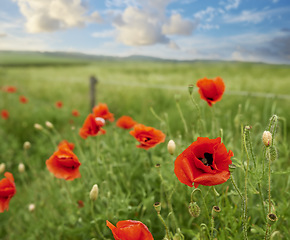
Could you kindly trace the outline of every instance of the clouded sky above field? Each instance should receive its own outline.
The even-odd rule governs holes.
[[[70,51],[105,55],[126,56],[135,54],[182,60],[187,59],[206,59],[252,61],[259,61],[277,63],[290,63],[290,0],[284,0],[101,0],[1,0],[0,7],[0,50]]]

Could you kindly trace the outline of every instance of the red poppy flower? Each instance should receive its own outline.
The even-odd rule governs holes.
[[[165,141],[165,135],[163,132],[152,127],[148,127],[141,124],[137,124],[133,127],[135,128],[129,132],[132,136],[136,138],[140,143],[141,144],[136,147],[142,148],[148,150],[148,149],[153,147],[158,144]]]
[[[28,100],[25,96],[20,96],[19,99],[20,102],[24,104],[25,104],[29,101]]]
[[[72,109],[72,114],[75,118],[76,117],[80,116],[80,112],[79,114],[78,110],[74,109],[73,111]]]
[[[106,104],[101,103],[99,104],[93,108],[93,113],[95,117],[99,117],[109,121],[112,122],[114,121],[114,114],[110,113],[108,108]]]
[[[105,124],[105,120],[101,118],[97,118],[92,115],[94,114],[89,114],[85,120],[85,121],[82,127],[79,132],[79,134],[82,138],[86,139],[89,136],[95,136],[98,134],[105,134],[106,132],[105,130],[101,128]]]
[[[116,123],[117,126],[124,129],[129,129],[133,127],[133,126],[137,124],[138,123],[131,118],[132,117],[127,116],[123,116],[119,118]]]
[[[75,146],[74,145],[73,143],[69,143],[67,140],[63,140],[59,143],[58,148],[62,148],[65,147],[71,150],[73,150]]]
[[[13,86],[5,86],[7,87],[3,87],[3,90],[8,93],[15,93],[17,90],[17,88]]]
[[[191,187],[192,187],[193,182],[196,189],[199,184],[207,186],[217,185],[225,182],[230,178],[229,165],[232,163],[231,158],[234,155],[232,151],[227,152],[225,145],[221,142],[221,138],[219,137],[215,139],[210,139],[206,137],[198,137],[196,142],[194,142],[186,149],[179,155],[175,161],[175,167],[174,171],[179,181]]]
[[[0,213],[4,212],[4,210],[6,210],[8,211],[9,206],[9,202],[16,192],[16,189],[13,176],[11,173],[7,172],[5,172],[4,176],[7,178],[3,178],[0,182]]]
[[[225,90],[225,86],[223,81],[222,78],[218,77],[217,76],[214,80],[210,79],[204,78],[197,81],[197,87],[199,87],[199,92],[201,99],[202,99],[206,100],[209,106],[213,106],[211,105],[214,104],[218,101],[220,101]]]
[[[79,168],[81,164],[78,159],[76,155],[67,147],[60,147],[57,151],[53,153],[53,154],[46,162],[47,167],[50,172],[54,174],[56,178],[59,178],[67,180],[73,180],[76,178],[80,178],[81,176],[79,170]]]
[[[55,104],[56,107],[58,108],[62,108],[63,104],[61,101],[57,101]]]
[[[146,225],[139,221],[127,220],[123,220],[125,221],[119,221],[116,225],[116,227],[113,225],[108,221],[106,221],[107,225],[111,230],[115,239],[116,240],[154,240],[152,235],[148,229]]]
[[[1,112],[1,117],[6,120],[7,119],[9,118],[9,112],[7,110],[3,109]]]

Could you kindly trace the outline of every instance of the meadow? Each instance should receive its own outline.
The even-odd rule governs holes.
[[[146,224],[155,240],[166,239],[245,239],[243,201],[230,180],[214,187],[199,185],[198,190],[191,196],[193,189],[181,183],[174,173],[174,162],[177,156],[199,137],[221,138],[227,149],[233,152],[232,162],[237,166],[231,174],[245,198],[245,175],[247,182],[247,207],[246,230],[248,239],[270,239],[286,239],[290,236],[289,231],[290,164],[289,153],[290,114],[289,109],[290,69],[289,65],[273,65],[258,63],[203,61],[188,62],[109,59],[80,59],[34,56],[20,58],[1,53],[0,70],[0,86],[15,86],[18,90],[14,93],[1,92],[0,110],[5,109],[9,111],[9,119],[0,119],[0,163],[5,163],[7,171],[12,173],[15,179],[16,193],[11,200],[8,211],[0,212],[0,239],[61,239],[113,239],[112,231],[106,226],[106,219],[115,225],[120,220],[136,220]],[[107,122],[104,127],[106,134],[83,139],[78,135],[86,117],[91,111],[89,101],[89,79],[92,75],[98,78],[97,91],[97,103],[106,103],[115,118],[114,122]],[[45,163],[54,152],[58,143],[64,139],[75,144],[74,153],[79,157],[81,178],[70,181],[55,178],[48,170]],[[166,136],[165,141],[148,150],[137,148],[138,143],[126,130],[116,127],[115,121],[123,115],[131,116],[137,122],[161,130]],[[223,79],[226,89],[222,99],[211,107],[199,97],[195,83],[203,77],[214,78],[219,76]],[[277,127],[273,131],[276,154],[270,169],[262,136],[263,132],[269,129],[269,121],[274,114]],[[267,231],[266,216],[268,212],[269,172],[271,173],[271,212],[275,213],[278,219]],[[188,208],[192,199],[200,207],[200,214],[197,218],[190,215]],[[98,184],[99,192],[98,197],[94,202],[89,198],[93,184]],[[172,139],[177,148],[172,156],[167,150],[167,142]],[[153,205],[159,201],[162,207],[159,216]],[[18,98],[23,95],[29,100],[26,104],[20,103]],[[217,215],[211,210],[214,205],[222,209]],[[24,162],[25,172],[19,172],[18,165]],[[28,140],[32,148],[24,149],[22,145]],[[34,129],[34,123],[42,124],[43,130]],[[77,118],[71,114],[74,108],[81,114]],[[194,85],[192,97],[187,89],[190,84]],[[60,109],[54,105],[57,101],[64,103]],[[53,129],[45,125],[46,121],[53,123]],[[29,211],[29,204],[35,204],[35,209]]]

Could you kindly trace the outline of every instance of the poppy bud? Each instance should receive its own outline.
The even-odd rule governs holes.
[[[6,167],[5,163],[1,163],[0,166],[0,174],[2,174],[4,172]]]
[[[34,127],[36,130],[41,130],[39,131],[43,130],[43,129],[42,125],[41,125],[37,123],[36,124],[35,122]]]
[[[54,127],[52,123],[48,121],[46,121],[45,124],[47,128],[53,129]]]
[[[98,198],[99,188],[98,190],[98,185],[97,184],[93,185],[93,186],[90,192],[90,198],[93,202],[94,201]]]
[[[35,209],[35,204],[31,203],[33,204],[29,204],[28,208],[29,212],[33,212]]]
[[[172,155],[174,154],[176,147],[176,145],[174,141],[172,140],[171,139],[168,143],[167,148],[169,153]]]
[[[277,152],[276,147],[272,146],[269,147],[270,152],[269,150],[270,156],[271,161],[273,161],[277,159]]]
[[[161,203],[159,202],[155,202],[153,205],[157,213],[159,214],[161,210]]]
[[[278,217],[273,213],[269,213],[267,216],[267,222],[270,226],[274,224],[278,219]]]
[[[236,165],[232,164],[229,164],[229,170],[231,173],[236,169]]]
[[[190,95],[192,95],[193,90],[194,86],[195,85],[192,84],[188,85],[188,90]]]
[[[200,208],[197,204],[196,202],[190,202],[189,207],[189,209],[188,209],[191,216],[195,218],[197,218],[200,214]]]
[[[265,146],[268,147],[271,145],[272,141],[272,136],[271,132],[267,131],[264,131],[262,136],[262,140]]]
[[[27,141],[25,142],[24,142],[23,146],[24,150],[27,150],[31,148],[31,143]]]
[[[218,206],[213,206],[212,210],[212,214],[215,218],[221,211],[221,207],[220,209]]]
[[[25,165],[22,163],[21,162],[18,166],[18,170],[20,174],[21,173],[25,172]]]

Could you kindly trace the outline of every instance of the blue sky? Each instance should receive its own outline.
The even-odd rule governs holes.
[[[79,52],[90,54],[120,56],[126,56],[135,54],[182,60],[207,59],[220,60],[231,60],[276,63],[290,63],[290,0],[284,0],[102,0],[1,0],[0,7],[0,50],[58,51]]]

